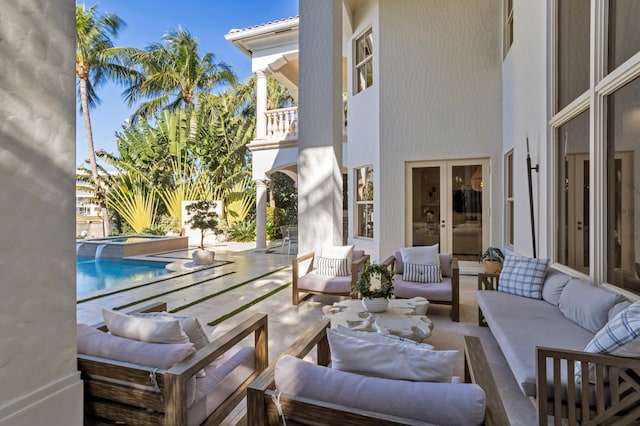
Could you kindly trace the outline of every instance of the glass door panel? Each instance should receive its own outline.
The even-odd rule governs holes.
[[[411,219],[412,223],[412,246],[427,246],[436,244],[441,242],[441,235],[440,227],[442,207],[441,204],[441,167],[435,166],[433,167],[418,167],[412,169],[412,195],[413,203],[411,211],[412,215]]]
[[[478,256],[482,253],[483,229],[482,198],[484,185],[483,176],[483,168],[481,164],[470,164],[468,165],[456,165],[451,167],[450,191],[452,212],[450,223],[452,224],[452,251],[454,256]]]

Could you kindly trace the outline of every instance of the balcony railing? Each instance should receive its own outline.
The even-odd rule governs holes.
[[[298,138],[298,107],[291,107],[274,110],[269,110],[265,113],[266,117],[266,123],[267,127],[266,136],[267,140],[274,141],[280,141]]]

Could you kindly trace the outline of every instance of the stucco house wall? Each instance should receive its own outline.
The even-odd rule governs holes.
[[[400,0],[392,2],[379,2],[378,31],[378,57],[375,70],[379,87],[379,112],[380,164],[376,164],[376,176],[380,183],[376,195],[377,204],[379,229],[377,238],[380,257],[385,257],[405,244],[405,185],[404,170],[406,161],[475,158],[490,158],[491,175],[490,182],[490,207],[492,212],[499,212],[502,204],[501,172],[502,168],[502,111],[500,15],[502,2],[498,0],[481,1],[465,0],[444,3],[437,0]],[[491,214],[491,240],[495,243],[502,241],[501,214]]]
[[[74,213],[75,207],[75,72],[74,68],[75,1],[20,0],[3,3],[0,18],[0,180],[0,215],[3,225],[0,241],[0,270],[2,294],[0,304],[0,425],[82,425],[82,385],[76,366],[76,314]]]

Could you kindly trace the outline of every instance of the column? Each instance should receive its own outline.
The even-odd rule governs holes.
[[[256,76],[256,139],[261,140],[266,139],[267,133],[266,134],[267,124],[265,112],[267,111],[267,82],[266,73],[262,70],[260,70],[255,72]]]
[[[298,188],[298,218],[299,254],[316,250],[324,244],[342,245],[342,93],[342,0],[319,1],[315,0],[300,0],[299,5],[300,12],[299,55],[300,66],[299,83],[299,116],[298,169],[299,173]]]
[[[256,250],[266,250],[267,246],[266,241],[266,218],[267,180],[256,180]]]

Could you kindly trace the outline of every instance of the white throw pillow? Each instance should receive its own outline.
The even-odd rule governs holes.
[[[618,356],[625,357],[640,358],[640,301],[632,304],[619,313],[600,330],[587,345],[584,351],[595,353],[606,353]]]
[[[400,248],[403,264],[436,265],[440,264],[438,255],[439,249],[439,244],[436,244],[432,246],[406,247]]]
[[[434,283],[442,281],[442,277],[440,265],[428,265],[405,263],[404,266],[403,279],[404,281],[424,283]]]
[[[348,259],[340,259],[328,258],[320,256],[316,258],[316,270],[317,274],[325,276],[346,276],[350,275],[349,264],[350,266]]]
[[[352,264],[354,245],[338,246],[324,245],[321,249],[320,256],[325,258],[338,259],[348,259],[348,263]]]
[[[113,335],[150,343],[189,343],[189,338],[184,332],[181,324],[179,320],[172,320],[145,318],[136,317],[106,309],[102,309],[103,317],[109,330]]]
[[[181,323],[183,330],[188,337],[190,342],[194,344],[196,350],[200,350],[209,344],[210,340],[204,330],[202,325],[198,319],[193,317],[177,315],[166,312],[154,312],[150,313],[134,313],[130,315],[145,318],[150,318],[165,321],[177,320]]]
[[[547,269],[548,259],[544,259],[516,256],[506,256],[500,276],[498,291],[513,294],[520,296],[536,299],[542,299],[542,290]]]
[[[327,329],[327,334],[331,351],[332,368],[363,375],[393,379],[417,381],[450,382],[453,374],[453,369],[459,355],[458,351],[438,351],[414,347],[407,345],[373,343],[362,339],[342,334],[332,329]]]

